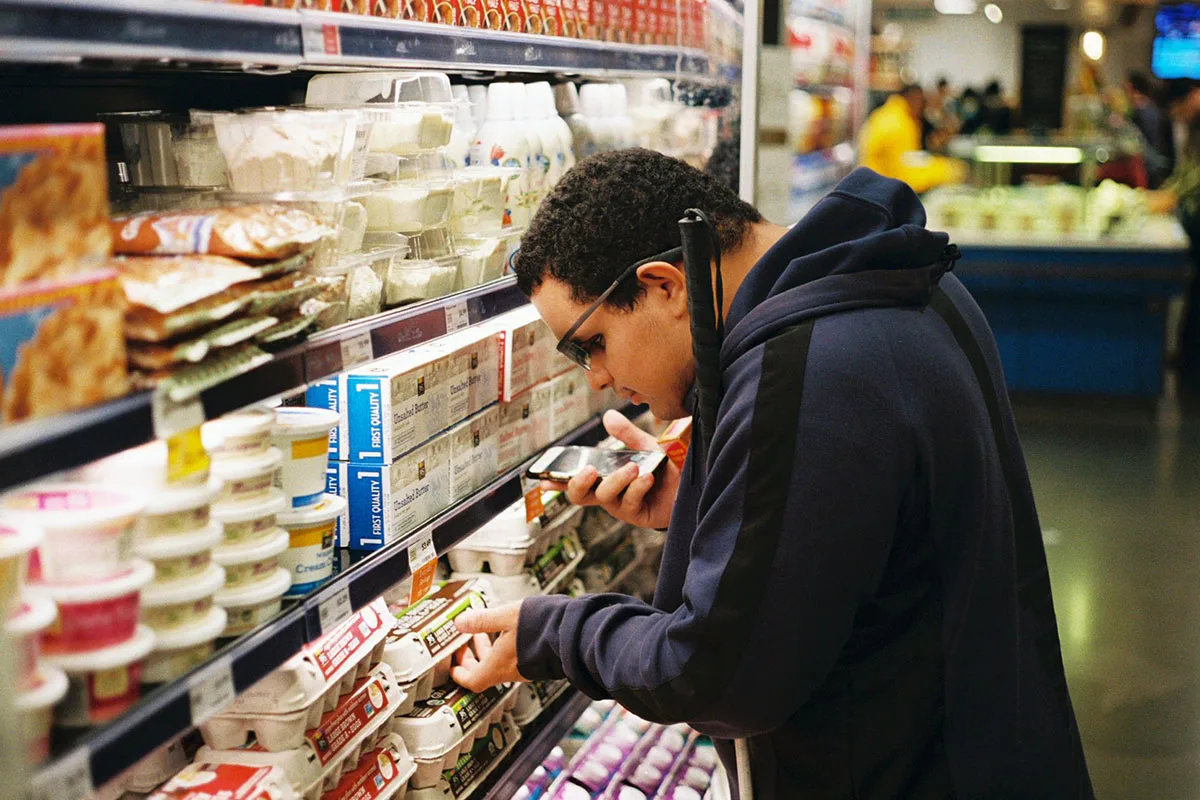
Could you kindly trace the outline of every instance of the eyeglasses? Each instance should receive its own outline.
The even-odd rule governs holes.
[[[682,247],[676,247],[641,260],[624,270],[569,328],[557,344],[557,351],[588,372],[591,368],[591,352],[588,346],[573,339],[575,333],[618,287],[623,282],[636,273],[641,266],[658,261],[674,263],[681,259],[683,251]]]

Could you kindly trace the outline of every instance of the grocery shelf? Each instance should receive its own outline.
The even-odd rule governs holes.
[[[573,687],[569,687],[555,700],[529,725],[524,728],[521,745],[501,763],[473,796],[490,800],[507,800],[513,797],[529,776],[545,759],[550,752],[570,731],[575,723],[592,702],[589,698]]]
[[[522,496],[520,476],[531,461],[503,474],[486,487],[438,515],[419,531],[366,557],[291,608],[253,632],[234,641],[188,675],[155,690],[126,713],[105,726],[97,728],[37,772],[32,781],[30,800],[83,800],[88,790],[77,792],[66,787],[100,787],[167,742],[186,732],[193,725],[191,687],[205,676],[228,670],[236,693],[243,692],[321,634],[322,605],[336,604],[342,612],[338,620],[358,610],[409,575],[408,547],[430,532],[439,554],[444,553]],[[553,444],[595,444],[606,435],[598,415]]]
[[[630,45],[490,31],[338,13],[289,10],[186,0],[163,4],[150,0],[0,0],[0,61],[74,61],[89,60],[196,62],[234,66],[430,66],[441,70],[456,69],[603,74],[707,75],[710,67],[705,52],[675,47]]]
[[[298,390],[311,383],[357,365],[421,344],[452,331],[487,320],[527,302],[516,286],[513,276],[452,295],[400,308],[317,334],[299,345],[277,354],[271,362],[202,393],[193,415],[211,419],[260,401]],[[0,490],[67,469],[71,469],[174,432],[162,429],[163,409],[172,405],[150,392],[141,392],[86,409],[0,428]]]

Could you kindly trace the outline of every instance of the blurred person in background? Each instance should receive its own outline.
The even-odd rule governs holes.
[[[1158,188],[1172,172],[1174,159],[1174,147],[1169,116],[1163,112],[1155,98],[1157,91],[1150,77],[1141,71],[1129,71],[1125,88],[1131,105],[1130,118],[1143,137],[1145,158],[1149,180],[1150,188]]]
[[[903,181],[920,194],[940,185],[962,182],[966,175],[966,166],[952,159],[931,155],[923,149],[922,139],[926,102],[925,93],[921,85],[911,84],[894,94],[868,117],[860,137],[860,164],[884,176]]]

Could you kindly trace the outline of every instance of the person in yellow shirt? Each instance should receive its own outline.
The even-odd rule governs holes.
[[[942,184],[962,182],[966,175],[965,165],[953,159],[930,155],[922,150],[922,126],[925,104],[924,90],[918,85],[910,85],[893,95],[868,117],[860,136],[860,164],[884,176],[903,181],[919,194]]]

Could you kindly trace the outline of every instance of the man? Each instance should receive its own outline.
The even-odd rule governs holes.
[[[894,94],[868,117],[860,137],[860,163],[882,175],[906,182],[917,192],[924,192],[941,184],[962,182],[967,171],[961,163],[944,157],[932,156],[922,150],[922,139],[925,105],[925,92],[919,85],[913,84]]]
[[[1135,70],[1128,73],[1126,88],[1132,107],[1131,120],[1142,135],[1145,147],[1144,155],[1152,189],[1158,188],[1172,171],[1174,154],[1170,123],[1154,98],[1155,90],[1150,78],[1145,73]]]
[[[678,255],[678,220],[692,207],[713,219],[722,252],[726,332],[721,352],[723,399],[706,456],[649,476],[623,470],[601,480],[590,470],[570,481],[567,496],[642,527],[669,529],[653,605],[617,594],[539,597],[458,617],[459,628],[475,635],[474,650],[461,651],[452,678],[473,690],[504,681],[566,677],[591,698],[611,697],[649,720],[684,721],[713,736],[733,774],[732,739],[745,739],[756,798],[1057,799],[1093,798],[1064,676],[1040,531],[994,341],[976,304],[948,270],[947,236],[925,230],[923,208],[907,186],[858,169],[791,230],[771,224],[715,180],[671,158],[636,148],[589,157],[567,174],[539,209],[516,261],[517,280],[556,335],[571,334],[565,349],[590,367],[589,379],[672,419],[690,413],[695,372],[685,276]],[[652,448],[654,440],[611,411],[605,427],[632,448]]]

